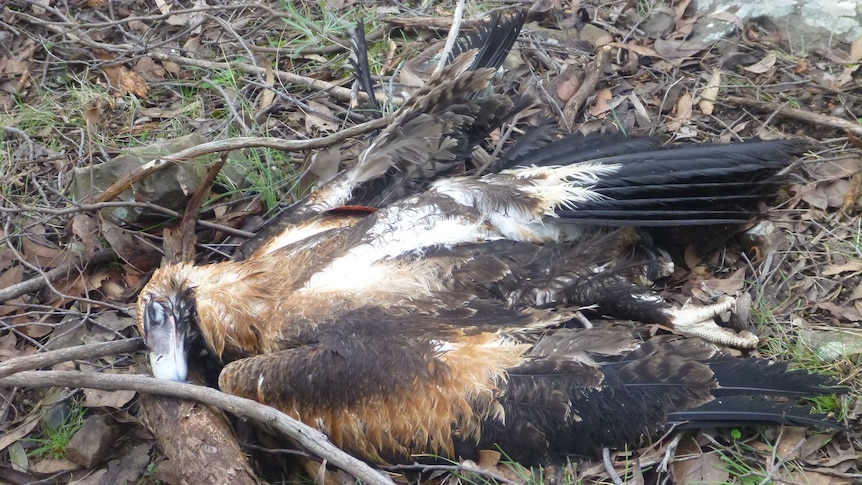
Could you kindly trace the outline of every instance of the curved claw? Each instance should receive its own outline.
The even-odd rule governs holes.
[[[736,302],[735,298],[725,296],[716,303],[700,307],[686,306],[680,309],[669,309],[667,313],[674,330],[683,335],[691,337],[696,337],[715,344],[740,349],[755,349],[760,341],[757,336],[751,332],[746,330],[738,333],[720,326],[713,321],[714,317],[720,314],[733,309]]]

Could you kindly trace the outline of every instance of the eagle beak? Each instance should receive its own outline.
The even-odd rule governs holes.
[[[152,371],[155,378],[164,380],[185,381],[187,377],[187,365],[185,347],[186,332],[185,323],[163,303],[158,301],[151,301],[146,303],[143,312],[145,339],[150,350],[149,354]]]

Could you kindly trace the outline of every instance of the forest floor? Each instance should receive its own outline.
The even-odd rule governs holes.
[[[228,257],[249,230],[359,153],[375,120],[357,106],[348,59],[350,29],[361,19],[367,33],[372,73],[382,87],[396,87],[384,109],[390,110],[427,77],[414,58],[445,39],[454,17],[454,3],[393,4],[349,0],[229,2],[140,0],[55,2],[8,0],[0,8],[0,380],[0,483],[178,483],[184,474],[142,413],[141,388],[131,384],[88,388],[83,380],[60,381],[51,374],[28,374],[28,385],[8,384],[18,371],[39,369],[130,377],[149,372],[135,329],[135,297],[165,253],[196,241],[195,260],[212,261]],[[859,483],[862,478],[862,328],[862,198],[862,123],[861,44],[796,47],[769,21],[745,22],[727,13],[711,20],[680,3],[674,7],[642,2],[583,3],[587,17],[552,1],[532,13],[498,81],[512,92],[540,99],[540,107],[519,121],[551,120],[564,131],[591,133],[619,130],[631,135],[654,135],[670,142],[729,142],[753,138],[804,138],[814,143],[777,199],[770,203],[768,221],[707,252],[702,241],[678,247],[680,265],[662,295],[680,302],[706,291],[747,294],[744,313],[762,338],[755,354],[834,376],[852,392],[816,401],[816,406],[848,426],[844,431],[790,428],[716,430],[662,441],[610,455],[611,464],[574,458],[565,466],[526,470],[510,463],[452,464],[445,479],[466,481],[613,483],[612,470],[628,483]],[[191,193],[197,192],[219,152],[228,155],[215,183],[193,215],[194,230],[177,228]],[[257,465],[285,454],[268,455],[245,437],[243,451],[269,457],[252,459],[252,480],[283,482],[288,472]],[[468,4],[461,30],[468,30],[489,13],[518,7],[519,2],[484,3]],[[182,151],[195,156],[133,181],[149,159]],[[707,20],[732,26],[723,40],[707,43],[692,33]],[[51,360],[35,359],[53,350],[96,349]],[[242,139],[219,149],[203,143]],[[331,136],[360,125],[354,137]]]

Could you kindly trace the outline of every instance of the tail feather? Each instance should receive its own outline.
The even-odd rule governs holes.
[[[351,43],[352,49],[349,57],[349,61],[353,70],[353,75],[355,79],[369,98],[369,102],[379,114],[381,107],[376,98],[368,58],[367,44],[363,22],[359,21],[351,33]]]
[[[490,67],[496,69],[501,66],[518,37],[526,18],[526,12],[522,10],[510,16],[502,17],[497,13],[486,23],[482,25],[477,33],[464,37],[465,41],[461,45],[464,52],[475,47],[480,49],[472,65],[471,70]],[[456,58],[458,49],[454,49],[450,57],[450,62]]]
[[[668,423],[679,429],[697,429],[719,427],[733,427],[769,424],[776,425],[845,429],[841,424],[825,415],[812,412],[810,407],[795,405],[791,403],[776,401],[763,396],[742,395],[722,397],[692,409],[668,413]]]
[[[748,359],[742,360],[728,356],[719,356],[707,362],[719,383],[719,387],[712,392],[714,396],[726,396],[742,394],[767,394],[794,397],[801,397],[819,394],[840,394],[849,392],[848,388],[835,385],[835,381],[830,377],[820,374],[811,373],[804,370],[789,370],[786,363],[780,362],[774,362],[762,359]]]

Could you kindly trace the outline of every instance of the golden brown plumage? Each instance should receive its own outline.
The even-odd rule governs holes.
[[[595,232],[589,225],[623,226],[636,222],[654,226],[741,222],[797,147],[782,141],[658,150],[654,139],[568,138],[511,159],[501,159],[482,177],[440,177],[462,161],[479,138],[505,120],[513,104],[497,95],[475,96],[490,78],[491,70],[468,71],[469,58],[461,58],[405,107],[356,163],[314,192],[242,250],[243,260],[201,266],[182,264],[159,268],[141,293],[138,304],[139,326],[150,347],[154,375],[168,379],[185,379],[185,338],[197,336],[224,365],[219,380],[220,389],[271,405],[328,434],[334,443],[368,460],[393,463],[428,454],[456,459],[499,446],[514,460],[541,461],[552,455],[594,452],[597,447],[630,445],[676,421],[698,426],[761,421],[794,424],[830,423],[771,397],[829,393],[829,379],[755,359],[737,359],[722,355],[711,343],[667,335],[649,339],[629,324],[598,324],[593,328],[579,328],[578,310],[683,329],[694,335],[734,303],[729,297],[702,308],[674,309],[650,289],[632,283],[631,274],[642,261],[619,249],[631,247],[631,231]],[[743,347],[756,345],[757,337],[718,333],[718,338]],[[375,209],[337,209],[345,203],[371,204]]]

